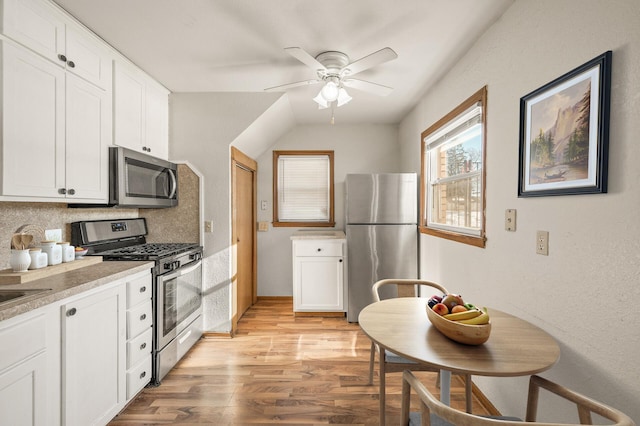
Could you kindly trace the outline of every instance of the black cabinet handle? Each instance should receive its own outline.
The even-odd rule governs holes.
[[[323,250],[320,248],[318,248],[317,251],[320,252]]]
[[[141,373],[140,376],[141,379],[145,377],[146,375],[146,371],[145,371]]]
[[[343,259],[339,259],[339,262],[342,263],[343,261]]]
[[[142,286],[139,291],[140,293],[144,293],[146,290],[146,286]]]
[[[147,316],[145,315],[147,314],[143,314],[140,316],[140,320],[142,321],[145,320]]]
[[[75,190],[74,189],[70,189],[66,192],[70,195],[74,195],[75,194]]]
[[[65,195],[67,191],[66,190],[65,188],[59,188],[58,191],[59,194]]]
[[[146,348],[147,344],[146,341],[144,344],[143,342],[140,346],[140,350],[144,350]]]
[[[63,62],[67,62],[67,60],[66,56],[62,54],[58,54],[58,59]]]
[[[73,316],[77,313],[77,309],[75,308],[71,308],[66,312],[66,316],[69,317]]]
[[[75,63],[72,61],[68,61],[67,64],[70,68],[74,68],[75,67]]]

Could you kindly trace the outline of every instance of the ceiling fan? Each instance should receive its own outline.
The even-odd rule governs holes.
[[[338,51],[329,51],[323,52],[314,57],[299,47],[289,47],[284,50],[298,60],[311,68],[316,72],[317,78],[290,83],[265,89],[265,91],[281,91],[296,87],[324,83],[322,89],[313,100],[319,105],[319,109],[324,109],[335,104],[339,107],[347,103],[352,99],[346,91],[345,87],[352,88],[382,96],[388,95],[393,89],[387,86],[358,79],[351,77],[356,74],[375,66],[397,58],[396,52],[388,47],[382,49],[353,62],[349,58],[346,54]]]

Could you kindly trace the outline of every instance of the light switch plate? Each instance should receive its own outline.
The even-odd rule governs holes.
[[[204,222],[204,232],[208,233],[212,233],[213,231],[213,221],[209,220],[208,220]]]
[[[45,230],[45,239],[51,241],[61,242],[62,240],[62,230],[60,229],[52,229],[48,230]]]
[[[269,228],[269,222],[264,221],[260,221],[259,223],[258,221],[258,231],[263,232],[267,232]]]
[[[506,209],[505,214],[505,230],[513,232],[516,231],[516,210],[514,209]]]

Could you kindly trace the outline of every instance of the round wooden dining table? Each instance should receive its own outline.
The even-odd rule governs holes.
[[[491,335],[486,343],[475,346],[461,344],[447,338],[431,325],[426,313],[427,298],[405,297],[382,300],[366,306],[360,313],[358,320],[360,327],[367,336],[381,347],[410,360],[420,363],[425,363],[441,370],[441,401],[449,403],[449,382],[451,372],[463,374],[502,377],[531,375],[551,368],[559,360],[560,349],[555,339],[542,329],[522,319],[496,309],[488,308],[491,320]],[[382,416],[385,408],[381,407]]]

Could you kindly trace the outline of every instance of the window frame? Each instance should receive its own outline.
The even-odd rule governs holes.
[[[484,86],[427,129],[421,133],[420,145],[421,149],[421,173],[420,196],[420,221],[419,228],[421,233],[438,237],[478,247],[484,248],[486,244],[486,183],[487,121],[487,86]],[[481,187],[482,200],[481,211],[482,217],[479,235],[475,236],[468,233],[457,231],[456,228],[463,229],[452,225],[446,225],[446,229],[429,226],[427,220],[428,210],[430,177],[428,173],[426,157],[428,151],[425,140],[432,135],[453,123],[479,102],[482,107],[481,125],[482,131],[482,154]]]
[[[273,220],[272,225],[276,227],[335,227],[334,204],[334,150],[273,150]],[[278,182],[279,178],[278,171],[278,161],[280,156],[324,156],[326,155],[329,159],[329,221],[280,221],[278,213],[278,206],[279,202],[278,193]]]

